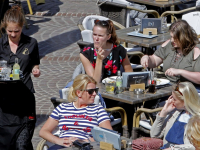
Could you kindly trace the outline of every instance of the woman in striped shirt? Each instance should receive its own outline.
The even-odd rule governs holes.
[[[54,109],[52,113],[40,131],[39,135],[48,141],[57,144],[52,147],[48,150],[54,149],[58,149],[70,146],[73,141],[77,139],[87,140],[94,141],[92,135],[91,130],[94,126],[98,126],[103,127],[108,129],[112,129],[109,118],[106,112],[101,105],[93,104],[95,97],[98,92],[98,88],[96,86],[96,81],[91,77],[85,74],[81,74],[76,77],[72,86],[68,94],[69,103],[63,103]],[[59,137],[52,135],[52,131],[58,126],[61,131]]]

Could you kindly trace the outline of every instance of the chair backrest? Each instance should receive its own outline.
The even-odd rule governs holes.
[[[108,20],[110,19],[102,16],[94,15],[88,15],[90,16],[86,16],[83,20],[82,24],[85,30],[92,30],[94,25],[94,20],[98,19],[99,20]]]
[[[130,26],[129,25],[129,17],[130,17],[128,12],[129,12],[127,8],[126,8],[129,2],[128,2],[124,0],[115,0],[111,2],[112,1],[108,0],[107,1],[106,3],[102,3],[102,4],[103,5],[99,5],[99,11],[101,16],[104,16],[109,18],[121,24],[126,27]],[[102,0],[99,3],[101,4]],[[119,4],[114,4],[117,3]]]
[[[200,35],[200,12],[189,12],[191,13],[184,14],[182,17],[182,19],[187,21],[190,26],[196,31],[197,35]]]
[[[94,15],[91,15],[87,16],[83,19],[82,24],[85,30],[81,31],[81,33],[83,41],[93,43],[92,32],[94,24],[94,20],[98,19],[99,20],[110,20],[107,18],[102,16]]]

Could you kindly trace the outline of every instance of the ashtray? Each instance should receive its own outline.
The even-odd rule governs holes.
[[[144,90],[142,89],[134,89],[134,94],[143,94],[144,92]]]

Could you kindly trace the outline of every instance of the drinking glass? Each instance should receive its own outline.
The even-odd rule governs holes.
[[[10,80],[11,67],[9,66],[5,66],[7,67],[2,68],[1,75],[2,76],[1,79],[4,80]]]
[[[167,28],[167,17],[162,17],[162,30],[166,30]]]
[[[109,81],[105,80],[105,82],[106,92],[109,93],[113,94],[114,93],[115,85],[116,87],[116,82],[114,81]]]

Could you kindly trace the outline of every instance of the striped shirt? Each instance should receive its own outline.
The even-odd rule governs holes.
[[[60,134],[60,138],[67,137],[76,137],[82,139],[87,139],[90,137],[92,137],[91,128],[93,128],[93,126],[99,126],[99,124],[106,120],[110,120],[106,112],[101,105],[99,105],[91,104],[83,108],[76,108],[73,102],[71,103],[62,103],[58,106],[55,108],[50,116],[52,118],[59,121],[59,123],[58,125],[61,132]]]

